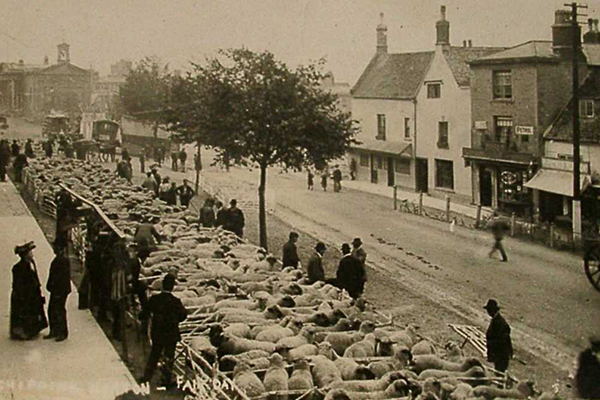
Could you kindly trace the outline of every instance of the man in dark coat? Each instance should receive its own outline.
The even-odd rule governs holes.
[[[223,203],[221,201],[217,201],[215,205],[216,205],[217,211],[216,216],[215,227],[222,227],[226,229],[228,216],[227,210],[223,207]]]
[[[11,146],[11,153],[12,157],[17,157],[20,153],[20,147],[17,141],[18,140],[13,140],[13,142]]]
[[[166,369],[165,384],[172,384],[172,372],[175,350],[177,342],[181,339],[179,328],[179,323],[185,320],[187,316],[187,311],[180,300],[171,293],[175,285],[175,276],[168,274],[163,278],[162,287],[162,292],[151,297],[146,308],[140,314],[140,319],[147,319],[151,314],[152,318],[152,329],[151,333],[152,343],[152,347],[151,351],[142,381],[147,383],[151,380],[160,357],[163,352],[166,359]]]
[[[67,190],[63,188],[61,188],[55,197],[56,211],[56,220],[55,243],[66,246],[68,241],[68,232],[71,226],[71,216],[74,210],[73,202],[71,196]]]
[[[39,332],[47,327],[48,323],[43,306],[45,302],[41,292],[41,287],[32,251],[36,247],[33,241],[16,247],[14,251],[20,257],[20,261],[14,265],[12,271],[13,277],[11,297],[10,316],[10,337],[14,340],[29,340],[35,338]]]
[[[185,168],[187,159],[187,154],[184,148],[182,148],[178,155],[179,157],[180,164],[181,168],[181,172],[185,172]]]
[[[28,139],[25,146],[25,155],[30,158],[34,158],[35,156],[33,148],[33,141],[30,139]]]
[[[342,246],[342,252],[343,256],[339,263],[339,264],[336,274],[336,282],[339,288],[346,290],[353,299],[359,298],[362,294],[364,290],[364,285],[366,281],[366,272],[362,263],[357,258],[352,257],[350,245],[345,242]]]
[[[340,192],[341,190],[342,173],[340,169],[336,166],[336,167],[333,173],[334,189],[335,192]]]
[[[298,268],[300,260],[298,256],[297,251],[296,243],[300,235],[296,232],[290,232],[288,242],[284,244],[283,248],[283,252],[282,259],[283,268],[291,266],[291,267]]]
[[[157,218],[151,215],[146,218],[144,222],[138,225],[135,232],[134,236],[134,240],[137,246],[138,252],[146,252],[148,254],[156,249],[156,243],[160,244],[162,240],[161,236],[156,229],[153,223]]]
[[[509,366],[509,362],[513,355],[513,349],[510,334],[512,330],[504,318],[500,313],[500,307],[495,299],[489,299],[484,308],[492,319],[486,333],[487,353],[487,360],[494,363],[494,368],[501,372],[505,372]]]
[[[318,281],[325,281],[325,275],[322,263],[322,258],[326,250],[326,245],[322,242],[318,242],[315,248],[315,252],[309,260],[307,267],[307,272],[309,283],[310,285]]]
[[[173,171],[178,171],[178,152],[174,150],[173,151],[171,154],[172,168]]]
[[[66,304],[67,298],[71,291],[70,270],[70,263],[66,251],[67,247],[65,243],[55,241],[54,246],[55,257],[51,264],[46,288],[51,294],[49,303],[48,312],[50,327],[50,331],[48,335],[44,336],[44,339],[56,338],[57,342],[64,341],[68,336],[68,330]]]
[[[237,200],[233,198],[230,202],[230,207],[227,211],[227,224],[225,227],[232,232],[234,232],[238,237],[243,238],[243,231],[245,224],[245,220],[243,212],[237,207]]]
[[[177,193],[179,194],[180,198],[180,205],[187,208],[192,198],[195,194],[194,190],[188,185],[189,180],[185,179],[183,181],[183,185],[179,186],[177,189]]]
[[[364,269],[365,267],[366,269],[366,261],[367,255],[366,251],[362,248],[362,240],[359,238],[354,238],[352,244],[353,247],[351,255],[358,260],[359,260]]]
[[[168,205],[175,206],[177,205],[177,189],[176,184],[175,182],[171,182],[171,184],[168,189],[164,192],[164,199]]]
[[[46,157],[51,158],[53,155],[53,147],[54,145],[53,140],[49,139],[44,143],[44,148],[46,156]]]
[[[508,261],[508,258],[502,243],[505,233],[508,229],[508,223],[504,220],[495,212],[494,212],[490,227],[494,237],[494,244],[491,250],[488,255],[491,258],[496,251],[500,251],[502,257],[501,261],[506,262]]]
[[[22,173],[24,168],[28,166],[27,156],[24,154],[18,153],[15,158],[13,165],[15,173],[15,181],[20,183],[21,181],[22,183]]]
[[[590,339],[590,347],[581,352],[579,356],[577,370],[575,374],[575,387],[577,391],[577,397],[585,399],[600,399],[600,337],[596,336],[592,336]]]
[[[10,148],[7,141],[3,139],[0,142],[0,182],[5,182],[6,178],[7,167],[10,161]]]
[[[207,198],[203,206],[200,211],[199,216],[199,222],[202,227],[206,227],[210,228],[214,226],[216,218],[215,219],[215,214],[213,206],[214,204],[214,200],[210,198]]]

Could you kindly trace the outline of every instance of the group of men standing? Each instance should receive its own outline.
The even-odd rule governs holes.
[[[226,209],[221,201],[216,201],[211,198],[207,198],[199,213],[199,224],[203,227],[209,228],[214,227],[221,227],[234,233],[242,239],[245,223],[244,213],[237,206],[237,200],[233,198],[230,202],[230,207]]]

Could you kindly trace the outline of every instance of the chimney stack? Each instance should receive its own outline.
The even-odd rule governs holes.
[[[555,22],[552,26],[552,47],[554,54],[567,59],[571,59],[573,52],[573,42],[575,36],[581,41],[581,30],[579,25],[573,25],[571,19],[571,15],[570,11],[564,10],[555,10]]]
[[[450,44],[450,25],[446,18],[446,8],[443,4],[440,9],[441,19],[436,22],[436,32],[437,36],[436,45],[449,46]]]
[[[380,23],[377,27],[376,32],[377,30],[377,45],[376,49],[377,53],[387,54],[388,50],[387,41],[387,27],[383,21],[384,17],[384,13],[380,13]]]
[[[588,22],[588,30],[583,36],[583,43],[587,44],[596,43],[597,43],[597,39],[593,24],[594,23],[594,19],[593,18],[589,18],[587,22]]]
[[[463,47],[467,47],[467,41],[465,40],[463,40]]]
[[[472,47],[472,41],[470,38],[468,41],[468,47]]]

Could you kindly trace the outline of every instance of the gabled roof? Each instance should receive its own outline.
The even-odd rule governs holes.
[[[70,73],[89,74],[91,70],[87,70],[76,66],[70,63],[59,63],[50,66],[39,71],[39,73],[46,74],[50,74],[60,72],[60,70],[66,70]]]
[[[595,99],[596,104],[594,117],[590,118],[580,118],[580,140],[583,142],[591,142],[600,143],[600,115],[598,115],[598,105],[600,102],[600,72],[592,72],[580,87],[579,96],[580,99]],[[544,134],[544,139],[561,141],[572,142],[573,132],[572,128],[573,114],[573,103],[571,99],[567,105],[561,111],[555,120],[546,130]]]
[[[411,99],[415,97],[420,86],[434,57],[434,51],[427,52],[405,53],[394,54],[380,53],[375,54],[355,85],[351,92],[354,98],[402,99]]]
[[[471,64],[485,64],[497,62],[528,61],[541,61],[554,62],[559,60],[559,57],[555,55],[552,49],[552,42],[550,41],[533,40],[515,46],[503,51],[499,52],[471,61]]]
[[[38,71],[47,67],[45,65],[31,64],[25,64],[10,62],[0,63],[0,70],[5,73],[16,72],[21,72],[21,73],[34,71]]]
[[[443,53],[456,81],[459,86],[469,86],[470,82],[470,71],[469,62],[473,60],[500,52],[506,49],[505,47],[461,47],[453,46],[443,50]]]

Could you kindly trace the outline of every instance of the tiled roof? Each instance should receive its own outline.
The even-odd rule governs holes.
[[[410,143],[395,142],[375,140],[369,140],[353,145],[352,147],[359,150],[366,150],[378,152],[395,155],[405,155],[410,156],[412,153],[412,144]]]
[[[527,59],[536,60],[558,60],[558,57],[553,53],[551,41],[532,40],[515,46],[500,52],[495,53],[475,60],[471,63],[476,64],[498,61],[502,61],[523,60]]]
[[[494,48],[492,47],[450,47],[443,52],[443,53],[451,69],[455,79],[459,86],[469,86],[470,80],[470,68],[468,63],[472,60],[490,55],[504,50],[507,48],[499,47]]]
[[[600,101],[600,73],[594,73],[588,77],[581,87],[579,93],[579,97],[583,99],[595,99],[596,105],[595,116],[591,118],[580,118],[580,140],[583,142],[591,142],[600,143],[600,115],[598,115],[598,104]],[[562,110],[556,120],[549,126],[544,135],[545,140],[554,140],[571,142],[573,134],[572,125],[573,117],[572,100],[568,105]]]
[[[433,51],[426,52],[390,54],[384,53],[379,53],[374,56],[352,90],[353,97],[358,98],[403,99],[414,98],[426,74],[434,55]]]

